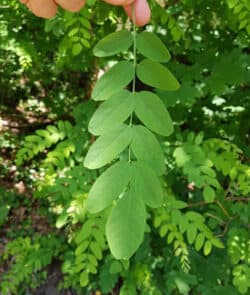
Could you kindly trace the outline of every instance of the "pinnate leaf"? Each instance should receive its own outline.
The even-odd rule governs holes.
[[[90,169],[97,169],[102,167],[110,162],[115,158],[130,144],[132,137],[132,131],[130,127],[126,125],[122,125],[117,128],[111,132],[103,135],[98,138],[90,148],[87,154],[84,162],[84,166]]]
[[[96,213],[102,210],[111,205],[114,200],[124,191],[129,182],[131,173],[131,166],[128,162],[120,161],[115,164],[106,170],[96,181],[90,190],[88,198],[86,202],[86,209],[92,213]]]
[[[120,62],[119,62],[106,72],[97,82],[93,90],[92,94],[92,98],[97,101],[101,100],[105,100],[109,99],[112,95],[118,92],[132,81],[134,74],[133,64],[127,61],[122,61]]]
[[[197,227],[191,224],[190,224],[188,228],[187,226],[187,236],[188,242],[189,244],[193,244],[193,243],[195,240],[197,233]]]
[[[144,200],[145,204],[153,208],[160,207],[158,206],[162,205],[163,199],[163,191],[160,180],[159,179],[156,174],[147,164],[140,161],[133,163],[133,176],[131,179],[131,184],[134,189],[136,194],[142,198]]]
[[[87,271],[83,271],[80,276],[80,284],[83,288],[84,287],[88,284],[89,280],[89,276]]]
[[[137,75],[140,80],[145,84],[159,89],[171,91],[177,90],[180,86],[179,82],[176,79],[172,73],[164,66],[158,63],[148,59],[144,59],[137,67]]]
[[[160,145],[153,133],[143,126],[139,125],[132,127],[133,137],[131,146],[132,150],[137,159],[145,162],[155,171],[157,175],[161,175],[164,173],[165,169],[165,165],[164,156]]]
[[[158,36],[151,32],[147,32],[145,31],[138,35],[137,40],[137,48],[140,53],[146,57],[154,61],[159,62],[168,62],[170,58],[170,55],[168,50],[164,44],[160,39]]]
[[[168,112],[165,107],[163,103],[157,95],[151,92],[145,91],[141,91],[136,94],[136,105],[135,112],[137,116],[142,122],[147,127],[153,131],[161,135],[166,136],[170,135],[173,131],[173,124]]]
[[[205,240],[205,236],[201,233],[199,233],[196,238],[195,243],[195,250],[198,251],[202,248],[203,245]]]
[[[93,51],[94,55],[98,57],[102,57],[111,56],[116,54],[127,50],[132,44],[133,40],[131,32],[127,30],[123,30],[121,31],[115,32],[110,34],[106,36],[101,40],[97,43]]]
[[[134,191],[130,189],[117,203],[117,204],[112,210],[107,222],[106,229],[106,233],[109,247],[113,256],[117,259],[129,259],[133,255],[140,245],[143,239],[145,229],[146,225],[146,213],[145,206],[142,200]]]
[[[129,91],[125,90],[121,90],[121,91],[115,94],[108,100],[103,103],[97,110],[92,117],[89,123],[89,130],[92,134],[97,135],[104,134],[115,128],[127,119],[134,109],[134,102],[133,95]]]
[[[214,189],[210,186],[205,186],[205,187],[203,191],[204,199],[208,202],[213,202],[215,198],[215,193]]]
[[[212,243],[210,241],[206,241],[204,246],[203,251],[205,256],[209,255],[212,249]]]

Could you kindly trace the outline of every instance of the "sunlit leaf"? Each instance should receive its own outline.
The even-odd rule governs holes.
[[[94,55],[98,57],[104,57],[114,55],[121,52],[126,51],[132,44],[133,40],[131,32],[127,30],[123,30],[121,31],[115,32],[110,34],[106,36],[101,40],[97,43],[93,50]]]

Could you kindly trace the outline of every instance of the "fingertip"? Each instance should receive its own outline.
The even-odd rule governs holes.
[[[137,26],[143,26],[149,23],[151,18],[151,11],[148,2],[145,0],[136,0],[134,1],[135,17],[135,22]],[[125,11],[131,20],[133,20],[132,9],[132,5],[125,5],[123,7]]]
[[[56,0],[54,1],[64,9],[71,12],[76,12],[83,8],[86,2],[86,0]]]
[[[116,6],[120,6],[132,4],[134,1],[135,0],[102,0],[105,2],[112,5]]]
[[[56,15],[58,7],[57,7],[56,3],[52,0],[30,0],[28,1],[27,1],[26,5],[32,12],[34,14],[39,17],[47,19],[53,18]]]

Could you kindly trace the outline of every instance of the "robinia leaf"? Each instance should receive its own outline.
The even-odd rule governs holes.
[[[140,92],[136,93],[136,105],[135,112],[137,116],[148,128],[157,133],[161,135],[166,136],[170,135],[173,131],[173,126],[172,121],[168,112],[165,106],[159,97],[155,94],[151,92],[145,91]]]
[[[145,31],[138,35],[136,42],[137,41],[136,45],[139,52],[146,57],[154,61],[159,62],[168,62],[170,58],[170,55],[168,50],[164,44],[160,39],[158,36],[151,32],[147,32]]]
[[[177,90],[180,86],[179,82],[176,79],[172,73],[164,66],[158,63],[148,59],[144,59],[137,67],[137,75],[140,80],[145,84],[159,89],[171,91]]]
[[[205,256],[209,255],[212,249],[212,243],[210,241],[206,241],[204,246],[203,251]]]
[[[158,206],[162,205],[163,199],[163,191],[160,180],[159,179],[155,172],[149,167],[148,167],[146,163],[139,161],[133,163],[133,177],[131,177],[131,185],[133,188],[136,194],[142,198],[144,200],[145,204],[153,208],[160,207]]]
[[[107,222],[106,227],[106,231],[107,239],[112,255],[117,259],[129,259],[133,255],[140,245],[143,239],[145,229],[146,225],[146,213],[145,206],[141,198],[134,191],[130,189],[117,203],[117,204],[112,210]]]
[[[208,202],[213,202],[215,198],[215,192],[213,188],[209,186],[205,186],[203,191],[204,199]]]
[[[92,98],[97,101],[101,100],[105,100],[109,99],[112,95],[118,92],[132,81],[134,75],[133,64],[127,61],[122,61],[120,62],[119,62],[107,71],[97,82],[93,90],[92,94]]]
[[[83,288],[84,287],[89,283],[89,279],[88,272],[84,271],[83,271],[80,276],[79,281],[80,279],[80,284]]]
[[[74,44],[72,48],[72,52],[73,56],[75,56],[79,55],[83,48],[81,44],[79,43],[75,43],[77,44]]]
[[[202,248],[203,245],[205,240],[205,235],[204,237],[203,233],[199,233],[196,238],[195,243],[195,250],[198,251]]]
[[[191,224],[191,225],[188,226],[187,231],[187,239],[189,244],[193,244],[193,243],[195,240],[197,233],[197,227]]]
[[[132,44],[133,40],[131,32],[127,30],[123,30],[121,31],[115,32],[110,34],[106,36],[101,40],[97,43],[93,50],[94,55],[98,57],[102,57],[111,56],[116,54],[127,50]]]
[[[165,165],[164,156],[160,145],[154,134],[148,130],[148,129],[143,126],[139,125],[132,127],[132,131],[133,135],[131,147],[134,154],[138,161],[139,160],[144,161],[155,171],[157,175],[161,175],[164,173],[165,169]]]
[[[90,169],[96,169],[100,168],[110,162],[115,158],[130,144],[132,137],[132,131],[130,127],[126,125],[121,125],[120,127],[115,129],[109,133],[101,136],[96,140],[90,148],[87,154],[84,162],[84,166]]]
[[[91,133],[95,135],[100,135],[106,133],[111,130],[115,128],[127,119],[132,112],[133,112],[135,103],[134,102],[134,97],[129,91],[125,90],[121,90],[121,91],[115,94],[108,100],[103,103],[96,111],[90,120],[88,128]]]
[[[86,202],[86,208],[89,212],[94,213],[101,211],[112,204],[112,203],[125,189],[129,182],[131,173],[131,164],[124,161],[120,161],[115,164],[106,170],[95,182],[90,190],[88,198]]]

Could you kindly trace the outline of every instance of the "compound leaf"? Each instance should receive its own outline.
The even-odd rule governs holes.
[[[165,165],[164,156],[160,145],[153,133],[143,126],[139,125],[132,127],[133,137],[131,147],[134,154],[138,160],[144,161],[155,171],[157,175],[161,175],[164,173],[165,169]]]
[[[93,50],[94,55],[98,57],[102,57],[111,56],[116,54],[127,50],[132,44],[133,40],[131,32],[127,30],[123,30],[121,31],[115,32],[110,34],[106,36],[101,40],[97,43]]]
[[[173,131],[173,124],[168,112],[165,107],[163,103],[157,95],[151,92],[145,91],[141,91],[136,94],[136,105],[135,112],[137,116],[148,128],[157,133],[161,135],[166,136],[170,135]]]
[[[159,89],[171,91],[177,90],[180,86],[179,82],[176,79],[172,73],[165,67],[157,62],[148,59],[144,59],[137,67],[137,75],[140,80],[145,84]]]
[[[206,185],[204,188],[203,192],[204,198],[207,202],[213,202],[215,198],[215,193],[214,189],[210,186]]]
[[[131,184],[133,187],[135,191],[135,193],[139,195],[144,200],[145,204],[153,208],[160,207],[158,206],[162,205],[163,199],[163,191],[160,180],[159,179],[156,174],[147,164],[140,161],[138,161],[133,163],[133,176],[131,180]]]
[[[129,259],[133,255],[140,245],[143,239],[145,229],[146,225],[146,212],[144,203],[140,196],[136,195],[134,191],[130,189],[118,202],[116,206],[112,210],[107,222],[106,229],[106,233],[108,242],[112,255],[117,259]]]
[[[130,83],[134,76],[134,71],[132,63],[131,63],[127,61],[123,61],[119,62],[106,72],[97,82],[93,90],[92,94],[92,98],[97,101],[101,100],[105,100],[109,99],[112,95],[118,92],[123,88]]]
[[[130,127],[126,125],[122,125],[109,133],[101,136],[96,140],[90,148],[87,154],[84,162],[84,166],[90,169],[96,169],[100,168],[110,162],[115,158],[130,144],[132,136],[132,131]]]
[[[121,91],[115,94],[108,100],[103,103],[97,110],[92,117],[89,123],[88,127],[90,132],[95,135],[100,135],[106,133],[111,130],[115,128],[127,119],[134,109],[134,102],[133,95],[129,91],[125,90],[121,90]]]
[[[122,193],[128,184],[130,177],[131,166],[128,162],[120,161],[115,164],[106,170],[96,181],[90,190],[88,198],[86,202],[86,209],[92,213],[96,213],[102,210],[111,205],[114,200]]]
[[[138,35],[136,42],[137,40],[137,48],[140,53],[146,57],[154,61],[159,62],[168,62],[170,58],[170,55],[168,50],[164,44],[160,39],[158,36],[151,32],[147,32],[145,31]]]

